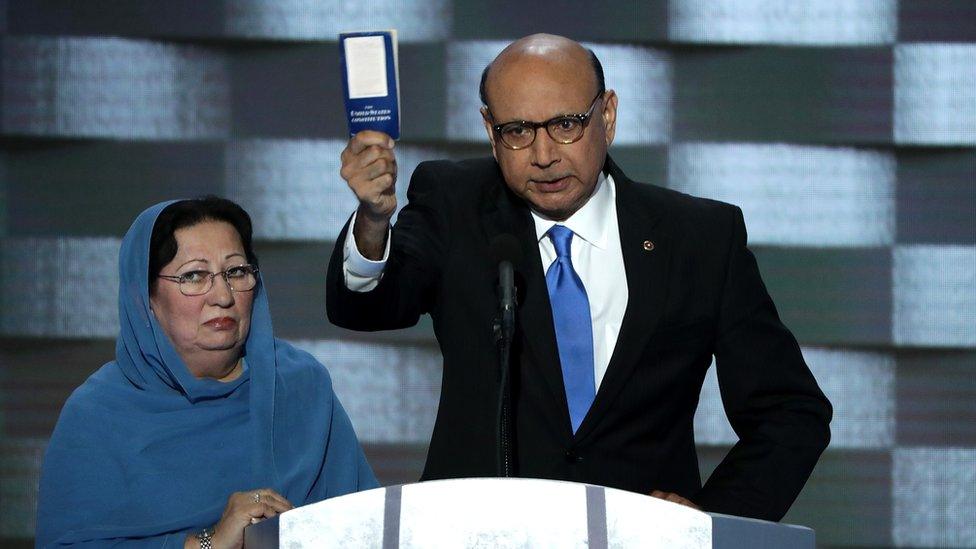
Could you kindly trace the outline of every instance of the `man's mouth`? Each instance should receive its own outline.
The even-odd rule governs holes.
[[[563,190],[570,184],[570,176],[565,176],[551,179],[536,179],[532,180],[537,189],[542,192],[558,192]]]

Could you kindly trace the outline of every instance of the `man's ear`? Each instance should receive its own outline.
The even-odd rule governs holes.
[[[614,140],[616,125],[615,127],[618,99],[614,90],[606,90],[603,99],[602,119],[604,124],[606,143],[608,149]]]
[[[489,112],[487,106],[482,106],[480,110],[482,117],[484,126],[487,133],[490,144],[491,144],[493,156],[497,159],[495,137],[492,127],[492,120]]]

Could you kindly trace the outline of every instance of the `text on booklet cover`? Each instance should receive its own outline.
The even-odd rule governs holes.
[[[340,55],[346,112],[350,136],[364,130],[382,131],[397,140],[400,134],[398,60],[396,30],[341,33],[339,37]]]

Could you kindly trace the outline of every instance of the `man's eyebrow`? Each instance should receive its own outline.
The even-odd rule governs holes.
[[[242,253],[234,252],[236,253],[227,254],[229,255],[225,256],[225,259],[229,259],[236,256],[245,257],[247,257]]]

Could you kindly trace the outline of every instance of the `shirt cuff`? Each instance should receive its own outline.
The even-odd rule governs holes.
[[[367,292],[373,290],[379,283],[389,257],[392,231],[388,229],[383,259],[374,261],[364,257],[359,251],[354,235],[354,230],[357,214],[354,213],[350,222],[344,245],[344,278],[347,289],[359,292]]]

